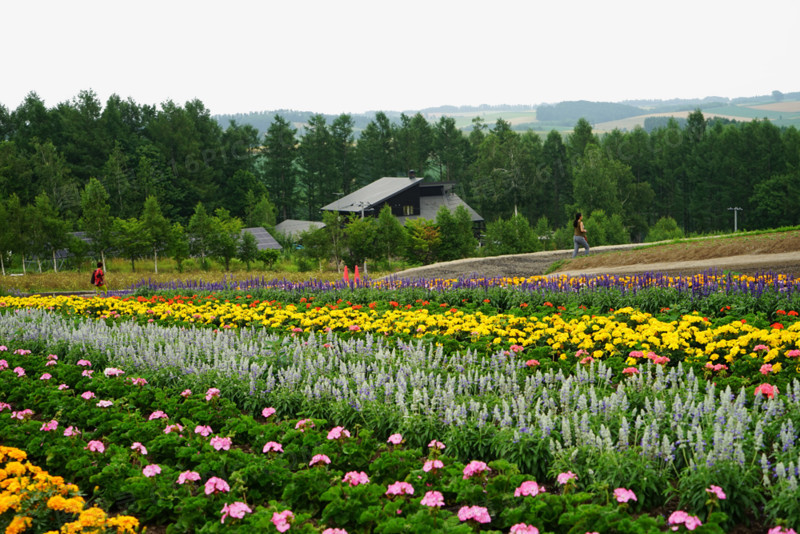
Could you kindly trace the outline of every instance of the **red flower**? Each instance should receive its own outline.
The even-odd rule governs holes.
[[[771,325],[771,327],[774,329],[783,329],[784,327],[781,323],[777,322],[776,322]]]
[[[798,312],[792,310],[788,312],[789,317],[790,316],[798,316]]]
[[[781,315],[786,315],[786,311],[781,309],[777,310],[776,309],[776,314]]]

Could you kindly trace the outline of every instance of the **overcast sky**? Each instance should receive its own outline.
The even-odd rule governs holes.
[[[144,105],[200,99],[213,114],[288,109],[337,114],[381,110],[412,110],[442,105],[532,104],[570,100],[617,101],[628,99],[663,99],[713,96],[736,97],[800,91],[797,33],[800,22],[800,1],[634,0],[483,0],[371,0],[149,1],[57,1],[4,0],[0,5],[0,104],[13,111],[32,90],[50,107],[72,99],[82,90],[93,90],[103,104],[112,93]]]

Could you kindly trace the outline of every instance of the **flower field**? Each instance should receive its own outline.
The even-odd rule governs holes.
[[[778,274],[749,277],[708,274],[685,278],[664,276],[364,282],[225,281],[212,287],[185,282],[152,288],[143,282],[134,291],[105,298],[0,296],[0,442],[14,466],[0,466],[0,525],[10,532],[134,532],[141,525],[170,532],[619,532],[789,532],[800,524],[800,334],[798,281]],[[70,481],[69,489],[29,490],[25,483],[43,472]],[[49,499],[57,495],[76,506],[51,505]],[[106,523],[88,524],[92,513]]]

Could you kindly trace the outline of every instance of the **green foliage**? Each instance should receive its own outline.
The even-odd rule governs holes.
[[[679,227],[674,219],[670,217],[662,217],[655,225],[651,227],[647,235],[646,241],[652,242],[684,238],[684,233]]]
[[[526,218],[519,213],[506,220],[501,219],[488,223],[485,238],[485,254],[490,256],[508,254],[519,254],[541,250],[541,244],[537,236]]]

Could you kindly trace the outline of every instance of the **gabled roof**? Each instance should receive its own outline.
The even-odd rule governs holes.
[[[272,249],[279,250],[283,247],[276,241],[274,237],[267,232],[263,227],[251,227],[249,228],[245,228],[241,230],[241,235],[247,232],[253,235],[256,240],[258,250]]]
[[[302,220],[286,219],[275,226],[275,231],[291,237],[297,237],[304,232],[325,227],[325,223],[318,221],[306,221]]]
[[[409,216],[397,216],[398,220],[404,224],[407,220],[421,218],[432,220],[436,220],[436,215],[440,207],[444,205],[452,212],[456,210],[458,206],[464,206],[470,216],[472,223],[481,222],[485,220],[472,208],[457,195],[454,193],[447,193],[442,195],[420,197],[420,214]]]
[[[400,193],[412,187],[424,179],[420,177],[415,178],[399,177],[383,177],[358,190],[347,195],[321,208],[323,210],[341,212],[358,212],[371,210],[375,206]]]

